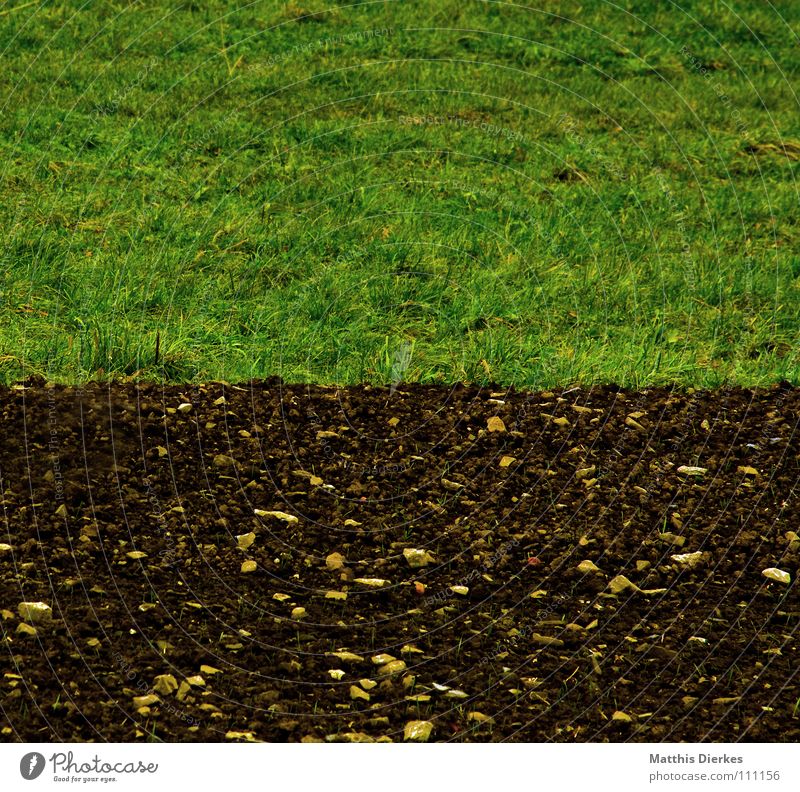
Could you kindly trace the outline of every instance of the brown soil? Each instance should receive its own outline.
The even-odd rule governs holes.
[[[78,390],[32,382],[0,393],[0,472],[4,525],[0,565],[3,677],[0,681],[0,725],[5,741],[402,740],[408,721],[430,720],[433,741],[797,741],[800,737],[798,549],[798,510],[800,390],[679,392],[663,389],[629,392],[610,387],[533,394],[487,388],[418,386],[337,388],[290,386],[271,380],[237,387],[216,383],[188,388],[130,384],[94,385]],[[52,606],[52,622],[38,622],[36,635],[21,634],[18,604],[40,600]],[[402,552],[427,550],[435,561],[415,570]],[[774,566],[791,573],[791,585],[770,581],[761,571]],[[654,594],[608,588],[619,574]],[[161,678],[157,698],[142,702],[160,675],[174,675],[179,690]],[[696,567],[683,567],[672,555],[702,552]],[[383,653],[405,663],[385,667],[371,660]],[[255,514],[254,509],[285,512],[297,521]],[[679,473],[681,464],[708,468],[706,474]],[[240,550],[236,537],[252,532],[253,544]],[[493,416],[501,418],[505,431],[486,431]],[[356,580],[387,580],[379,589]],[[600,571],[577,570],[589,559]],[[329,655],[342,649],[359,658]]]

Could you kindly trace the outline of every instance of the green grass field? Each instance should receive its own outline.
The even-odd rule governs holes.
[[[800,269],[797,184],[800,156],[798,99],[800,8],[759,2],[644,2],[554,1],[525,5],[464,0],[368,2],[64,2],[0,4],[0,381],[35,374],[72,383],[106,377],[232,381],[278,373],[290,382],[489,381],[532,387],[571,383],[762,385],[778,380],[800,381]]]

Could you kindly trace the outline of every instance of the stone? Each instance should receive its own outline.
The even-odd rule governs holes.
[[[133,560],[139,560],[147,557],[147,553],[140,551],[133,551],[126,553],[127,557]]]
[[[487,429],[490,433],[494,432],[501,433],[506,431],[506,427],[502,419],[498,416],[491,416],[487,421]]]
[[[9,544],[5,543],[0,543],[0,556],[3,556],[12,552],[13,552],[13,546]]]
[[[195,675],[186,678],[186,683],[193,687],[205,687],[206,685],[205,679],[199,675]]]
[[[336,571],[343,568],[346,564],[346,560],[344,556],[337,552],[329,554],[326,558],[326,568],[331,571]]]
[[[306,608],[302,607],[295,607],[291,613],[291,618],[294,620],[301,620],[305,618],[307,614]]]
[[[671,532],[659,533],[659,540],[663,543],[679,547],[683,547],[686,541],[685,537]]]
[[[771,580],[787,585],[791,584],[791,578],[790,573],[776,568],[767,568],[762,571],[763,576]]]
[[[512,465],[516,461],[516,457],[506,455],[500,458],[499,465],[502,468],[506,468]]]
[[[412,569],[423,568],[434,562],[435,560],[427,550],[408,548],[403,549],[403,555],[407,563]]]
[[[561,647],[565,644],[563,640],[550,636],[546,636],[536,633],[531,633],[530,642],[536,645],[546,647]]]
[[[326,653],[326,656],[334,657],[344,662],[359,663],[366,662],[365,658],[357,654],[344,650],[332,652]]]
[[[406,663],[402,660],[395,660],[381,666],[379,670],[380,675],[387,676],[403,672],[407,669]]]
[[[600,569],[590,560],[584,560],[578,564],[577,568],[579,572],[585,573],[589,573],[600,572]]]
[[[348,743],[374,743],[375,739],[369,735],[363,732],[347,732],[333,736],[336,738],[332,741]]]
[[[449,587],[451,592],[460,596],[465,596],[469,594],[469,589],[467,586],[459,585]]]
[[[245,574],[253,573],[257,570],[258,564],[253,560],[247,560],[242,563],[241,568],[241,572]]]
[[[17,611],[21,619],[32,624],[46,624],[52,622],[52,610],[50,606],[43,602],[23,602],[18,605]]]
[[[35,637],[38,633],[36,628],[23,622],[18,625],[15,632],[19,635],[24,636]]]
[[[367,678],[359,680],[359,684],[367,691],[372,689],[377,686],[377,682],[373,680]]]
[[[161,702],[161,700],[158,695],[152,694],[146,694],[148,695],[138,696],[133,698],[133,704],[135,708],[148,707]]]
[[[207,675],[211,676],[217,674],[223,673],[221,670],[210,665],[202,664],[200,667],[200,672]]]
[[[587,478],[591,478],[595,474],[596,470],[596,465],[589,466],[591,467],[581,468],[576,470],[575,475],[576,480],[581,480]]]
[[[253,732],[251,731],[244,732],[236,731],[228,731],[225,735],[225,740],[251,742],[257,742]]]
[[[218,454],[213,457],[212,463],[214,467],[219,469],[236,468],[236,461],[230,455]]]
[[[626,577],[623,575],[618,575],[611,580],[608,587],[612,594],[618,594],[628,590],[647,595],[662,593],[666,592],[666,588],[644,590],[640,588]]]
[[[178,405],[177,410],[180,412],[187,413],[192,411],[193,407],[192,403],[185,402]]]
[[[342,600],[346,600],[348,596],[347,592],[330,590],[325,593],[325,599]]]
[[[155,677],[153,689],[156,693],[166,696],[170,695],[178,689],[178,683],[175,677],[171,674],[163,674]]]
[[[706,554],[701,551],[682,554],[675,554],[670,556],[671,559],[680,565],[690,568],[694,568],[703,562]]]
[[[702,476],[709,471],[708,469],[703,467],[682,465],[677,468],[677,473],[681,475],[690,476]]]
[[[329,669],[328,673],[331,678],[339,682],[346,674],[345,670],[339,669]]]
[[[236,536],[237,543],[237,547],[241,549],[247,549],[255,542],[256,536],[255,532],[251,532],[244,534]]]
[[[751,476],[758,476],[759,474],[758,470],[750,466],[738,466],[736,471],[744,475]]]
[[[712,699],[712,705],[718,706],[722,706],[731,705],[737,703],[741,700],[741,696],[737,696],[733,697],[720,697]]]
[[[370,694],[365,691],[361,688],[355,685],[351,685],[349,691],[351,700],[355,701],[359,700],[367,702],[371,701],[370,700]]]
[[[404,732],[404,741],[427,742],[431,736],[435,725],[429,721],[410,721],[405,725]]]
[[[256,516],[263,517],[271,517],[282,521],[288,524],[298,523],[299,521],[297,517],[284,512],[275,510],[267,511],[259,509],[255,509],[254,512]]]
[[[395,661],[396,659],[395,657],[389,654],[382,653],[374,656],[371,659],[374,664],[380,666]]]
[[[372,588],[380,588],[389,585],[389,581],[384,579],[376,578],[355,578],[353,582]]]

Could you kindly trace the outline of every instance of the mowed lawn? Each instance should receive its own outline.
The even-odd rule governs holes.
[[[534,388],[569,383],[765,385],[778,380],[800,381],[800,234],[796,178],[800,164],[800,117],[797,99],[800,15],[790,4],[703,2],[538,2],[531,6],[464,0],[365,2],[61,2],[0,4],[0,382],[35,374],[59,381],[117,378],[233,381],[275,374],[293,382],[491,381]]]

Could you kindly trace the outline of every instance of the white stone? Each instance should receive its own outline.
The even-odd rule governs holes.
[[[682,465],[677,468],[677,473],[684,475],[689,475],[700,476],[705,474],[708,469],[703,467],[691,466]]]
[[[267,511],[259,509],[255,509],[254,512],[256,516],[265,517],[273,517],[290,524],[297,523],[299,518],[281,511]]]
[[[767,578],[787,585],[791,584],[791,577],[788,572],[775,568],[767,568],[762,571],[762,575]]]
[[[686,566],[691,568],[696,566],[704,561],[704,554],[701,550],[696,552],[671,555],[671,559],[682,566]]]
[[[428,551],[419,549],[407,548],[403,550],[403,555],[411,568],[422,568],[434,562],[434,558]]]
[[[22,620],[33,624],[42,623],[49,623],[52,619],[52,610],[50,606],[43,602],[23,602],[18,605],[18,613]]]
[[[429,721],[410,721],[405,725],[404,734],[405,741],[427,742],[430,737],[433,730],[433,723]]]

